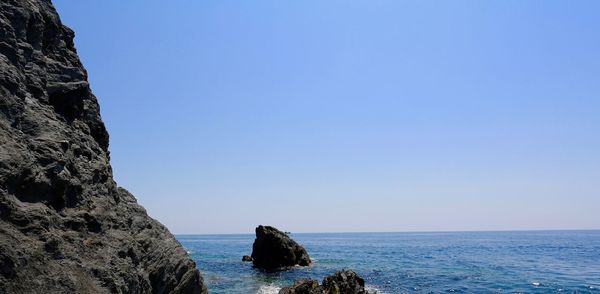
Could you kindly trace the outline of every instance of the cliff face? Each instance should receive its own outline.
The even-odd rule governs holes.
[[[87,83],[87,74],[79,60],[73,42],[74,32],[62,25],[50,0],[1,0],[0,5],[0,293],[206,293],[203,281],[192,260],[165,227],[148,216],[132,195],[114,183],[109,162],[108,135],[99,114],[99,106]]]

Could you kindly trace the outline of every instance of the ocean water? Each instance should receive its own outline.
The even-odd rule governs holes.
[[[463,232],[441,233],[350,233],[290,234],[293,238],[305,247],[315,262],[311,267],[295,267],[287,271],[278,273],[265,273],[241,261],[242,255],[250,255],[255,235],[177,235],[178,239],[196,262],[207,283],[210,293],[276,293],[283,286],[291,284],[296,279],[306,277],[322,281],[323,277],[343,268],[353,269],[364,278],[368,287],[382,293],[600,293],[600,231],[530,231],[526,232]]]

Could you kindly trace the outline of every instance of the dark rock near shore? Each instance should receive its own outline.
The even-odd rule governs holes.
[[[171,233],[162,225],[149,217],[133,196],[114,182],[109,162],[108,135],[99,113],[99,105],[88,84],[87,74],[78,57],[73,42],[74,32],[62,24],[50,0],[3,0],[0,4],[0,293],[207,293],[203,281],[194,263]]]
[[[295,281],[293,285],[286,287],[282,288],[279,292],[279,294],[320,294],[327,293],[323,287],[319,285],[318,281],[309,279],[301,279],[296,281]]]
[[[365,284],[364,279],[358,276],[354,271],[350,270],[344,270],[337,272],[333,275],[327,276],[323,281],[322,286],[327,289],[328,293],[333,293],[364,294],[368,293],[364,288]]]
[[[256,238],[253,245],[252,258],[254,266],[260,268],[267,270],[279,270],[287,267],[296,265],[307,266],[311,264],[311,260],[306,250],[286,234],[273,227],[260,225],[256,229]]]
[[[246,262],[250,262],[252,261],[252,257],[247,255],[245,255],[242,257],[242,261]]]
[[[324,279],[322,285],[319,285],[317,281],[309,279],[302,279],[297,281],[292,285],[284,288],[279,291],[279,294],[374,294],[375,292],[367,292],[364,287],[365,285],[364,280],[357,275],[353,270],[343,270],[329,276]]]

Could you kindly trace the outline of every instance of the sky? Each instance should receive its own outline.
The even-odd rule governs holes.
[[[149,213],[176,234],[251,233],[258,224],[269,224],[291,232],[475,231],[479,230],[600,229],[600,26],[598,1],[263,1],[53,0],[64,23],[76,31],[75,43],[101,107],[101,114],[110,134],[111,163],[117,183],[132,192]]]

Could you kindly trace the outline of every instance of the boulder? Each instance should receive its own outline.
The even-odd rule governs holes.
[[[326,293],[323,287],[319,285],[318,281],[310,279],[301,279],[296,281],[293,285],[283,288],[279,292],[279,294],[321,294]]]
[[[351,270],[344,270],[336,272],[335,274],[326,277],[320,286],[317,281],[309,279],[301,279],[297,281],[292,285],[284,288],[279,291],[279,294],[375,294],[375,292],[369,292],[364,289],[364,280]]]
[[[252,257],[247,255],[245,255],[242,257],[242,261],[246,262],[250,262],[252,261]]]
[[[283,232],[273,227],[260,225],[256,229],[256,238],[253,245],[252,260],[255,267],[271,271],[276,270],[281,270],[294,265],[307,266],[311,264],[311,260],[305,249]]]
[[[323,281],[322,285],[327,291],[326,293],[362,294],[370,293],[364,289],[365,284],[364,279],[358,276],[354,271],[346,269],[346,270],[339,271],[332,275],[326,277]]]

